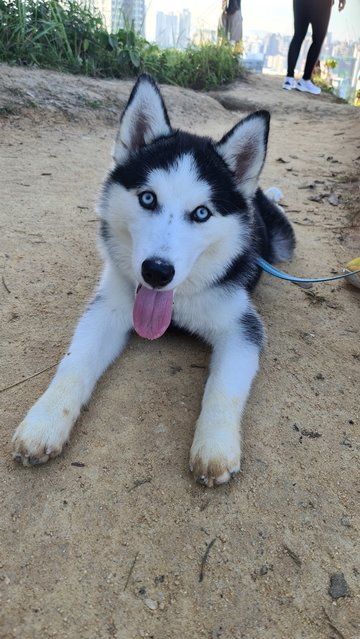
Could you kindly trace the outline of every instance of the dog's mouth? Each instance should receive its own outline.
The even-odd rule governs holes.
[[[174,291],[165,291],[154,289],[150,289],[140,284],[136,292],[135,301],[133,309],[133,322],[135,330],[139,336],[152,340],[156,339],[163,335],[171,323]]]

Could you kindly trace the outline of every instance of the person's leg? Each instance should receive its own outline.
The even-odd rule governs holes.
[[[290,44],[288,54],[288,59],[287,78],[293,78],[295,68],[302,44],[307,32],[310,22],[310,18],[308,14],[307,7],[308,3],[303,0],[293,0],[294,20],[294,35]]]
[[[309,49],[307,56],[303,77],[305,81],[310,80],[314,68],[320,54],[321,48],[325,39],[330,19],[332,4],[332,0],[317,0],[317,2],[313,2],[312,5],[310,21],[312,26],[312,43]]]
[[[242,18],[241,11],[239,10],[233,14],[228,16],[229,22],[229,29],[230,35],[229,39],[235,43],[239,43],[242,39]]]

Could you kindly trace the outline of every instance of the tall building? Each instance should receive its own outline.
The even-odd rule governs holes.
[[[111,1],[111,29],[112,33],[116,33],[120,26],[120,22],[121,8],[122,0],[109,0],[110,3]]]
[[[133,26],[137,34],[144,36],[145,32],[145,0],[78,0],[91,10],[95,10],[101,13],[105,20],[107,30],[114,33],[120,28],[130,28]]]
[[[191,41],[190,37],[191,23],[191,13],[187,9],[183,9],[179,17],[179,29],[177,41],[177,46],[182,49],[185,49]]]
[[[135,32],[143,36],[145,35],[145,0],[111,0],[112,31],[115,32],[120,28],[134,28]]]
[[[80,4],[82,4],[93,12],[99,12],[102,16],[104,18],[107,30],[111,30],[112,20],[112,11],[111,0],[80,0]]]
[[[279,46],[278,37],[276,34],[272,33],[265,40],[265,55],[270,56],[276,56],[279,52]]]
[[[166,14],[162,12],[158,12],[156,15],[156,36],[155,38],[160,47],[164,48],[175,47],[177,43],[178,33],[178,18],[174,13]]]

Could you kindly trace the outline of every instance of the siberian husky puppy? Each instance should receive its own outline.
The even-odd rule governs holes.
[[[292,254],[295,242],[293,230],[281,209],[258,188],[258,181],[265,159],[269,127],[269,113],[261,110],[243,119],[218,142],[172,128],[161,94],[151,77],[142,74],[134,87],[122,116],[113,154],[114,163],[104,183],[98,207],[101,222],[100,237],[104,266],[101,280],[92,300],[80,320],[69,348],[48,388],[31,409],[17,429],[13,439],[14,459],[27,466],[40,464],[60,454],[83,405],[88,402],[98,379],[123,349],[133,328],[143,339],[159,339],[172,324],[202,338],[212,347],[211,365],[190,454],[190,467],[196,479],[207,486],[225,483],[240,470],[240,422],[251,385],[259,366],[259,358],[264,342],[264,326],[249,297],[261,273],[256,258],[262,257],[272,262],[288,259]]]

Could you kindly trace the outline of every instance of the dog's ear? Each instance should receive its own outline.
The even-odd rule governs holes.
[[[234,175],[238,187],[245,196],[250,197],[254,194],[257,187],[259,177],[266,157],[267,143],[269,130],[270,114],[266,111],[259,111],[250,115],[239,123],[224,136],[216,146],[217,150],[225,161]]]
[[[171,127],[166,108],[159,90],[153,79],[148,74],[143,74],[138,79],[131,93],[129,100],[121,117],[120,125],[115,144],[113,155],[115,162],[121,164],[132,152],[136,152],[139,148],[148,144],[158,137],[169,135],[171,132]]]

